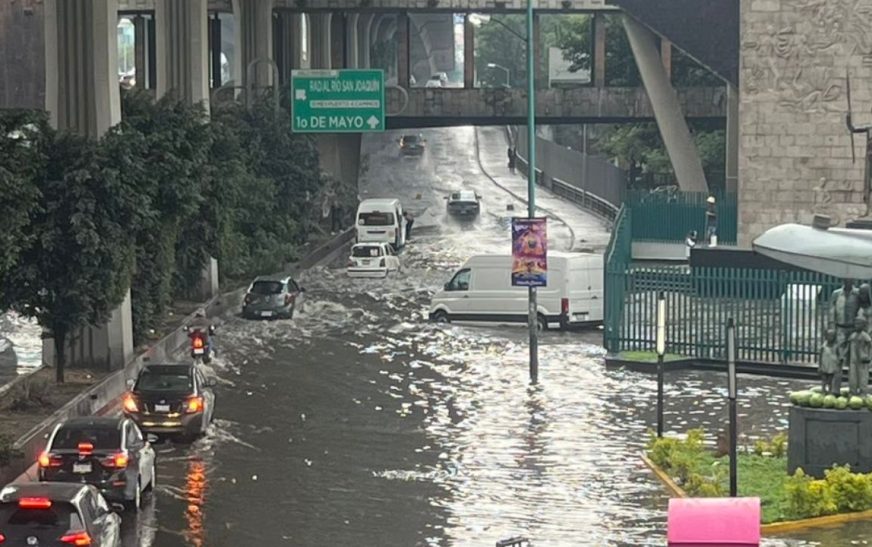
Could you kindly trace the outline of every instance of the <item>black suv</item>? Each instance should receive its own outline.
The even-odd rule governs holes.
[[[405,135],[400,138],[400,150],[403,155],[421,155],[424,153],[426,140],[420,135]]]
[[[124,417],[83,417],[68,420],[58,424],[50,435],[45,451],[39,456],[39,480],[45,482],[68,482],[93,484],[107,499],[128,504],[133,509],[139,509],[143,493],[152,491],[156,481],[155,453],[149,442],[157,438],[146,439],[133,421]]]
[[[215,396],[212,389],[214,380],[206,379],[196,364],[154,364],[145,366],[140,372],[129,393],[125,395],[122,405],[124,414],[134,420],[143,431],[156,434],[179,435],[190,441],[203,433],[212,421],[215,402]]]
[[[67,546],[120,547],[120,517],[111,510],[107,502],[94,486],[86,484],[54,483],[24,483],[7,486],[0,491],[0,544],[13,546]]]

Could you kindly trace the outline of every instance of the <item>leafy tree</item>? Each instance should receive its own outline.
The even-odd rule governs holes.
[[[36,178],[41,196],[41,207],[31,214],[30,229],[34,235],[21,250],[19,264],[2,276],[2,306],[35,319],[53,335],[57,357],[56,381],[63,383],[66,359],[65,346],[70,333],[85,326],[104,323],[112,310],[121,303],[128,288],[133,260],[133,242],[130,229],[137,215],[135,192],[115,170],[106,166],[98,151],[96,142],[83,137],[66,134],[57,135],[45,128],[47,142],[45,167]]]
[[[641,85],[641,79],[620,16],[604,15],[606,31],[605,60],[605,85],[618,87],[636,86]],[[594,38],[592,17],[579,17],[574,18],[562,17],[556,37],[556,44],[572,62],[572,70],[593,70],[592,61]]]
[[[0,275],[17,266],[20,250],[30,244],[35,236],[34,232],[29,228],[30,216],[38,206],[39,194],[38,178],[45,167],[49,133],[47,117],[44,113],[18,110],[5,110],[0,115],[0,194],[3,198],[0,202]]]

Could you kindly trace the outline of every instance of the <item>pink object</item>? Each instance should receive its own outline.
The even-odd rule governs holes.
[[[669,546],[696,547],[760,546],[760,498],[670,498],[668,509],[667,536]]]

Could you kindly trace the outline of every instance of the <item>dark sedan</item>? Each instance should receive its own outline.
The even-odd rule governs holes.
[[[134,422],[124,417],[84,417],[71,419],[58,424],[49,437],[45,451],[39,457],[39,480],[43,482],[68,482],[93,484],[109,500],[127,503],[132,509],[139,509],[143,493],[153,490],[156,479],[155,451]]]
[[[448,213],[454,216],[466,219],[474,218],[478,216],[480,212],[480,196],[471,191],[454,192],[447,197],[447,209]]]
[[[103,496],[92,485],[77,483],[24,483],[8,485],[0,491],[0,544],[12,546],[65,546],[120,547],[120,517],[112,510]]]
[[[143,368],[129,393],[124,396],[122,407],[124,414],[135,421],[142,430],[149,433],[181,436],[191,441],[204,432],[212,420],[215,402],[215,396],[212,389],[214,380],[206,379],[196,364],[153,364]]]
[[[422,135],[405,135],[400,138],[400,149],[402,154],[408,156],[423,155],[426,141]]]

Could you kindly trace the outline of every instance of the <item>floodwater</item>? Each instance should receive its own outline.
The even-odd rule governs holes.
[[[540,348],[540,385],[529,386],[525,329],[428,324],[425,317],[430,296],[471,253],[509,251],[509,204],[523,214],[524,205],[488,180],[478,167],[473,129],[426,130],[429,150],[423,158],[398,158],[395,133],[365,140],[369,159],[361,190],[364,197],[399,196],[418,219],[412,241],[402,255],[405,271],[385,280],[348,280],[341,261],[302,274],[307,303],[293,321],[253,322],[237,318],[235,304],[221,317],[220,354],[211,369],[219,377],[217,419],[206,437],[189,446],[159,445],[159,486],[140,518],[125,516],[125,545],[160,546],[350,545],[373,546],[466,545],[493,546],[497,540],[522,534],[538,545],[663,545],[667,493],[640,462],[639,455],[655,417],[654,377],[605,367],[599,333],[543,333]],[[725,379],[718,374],[681,372],[668,375],[666,429],[677,432],[701,426],[714,435],[726,428]],[[741,377],[740,432],[745,442],[786,429],[786,393],[798,387],[797,382],[754,377]],[[549,225],[552,248],[601,247],[608,237],[599,223],[579,211],[563,208]],[[483,215],[472,224],[459,224],[445,217],[442,196],[463,186],[484,196]],[[768,541],[768,545],[844,544],[869,535],[869,528],[856,525],[835,531],[809,533],[800,540]],[[481,143],[492,170],[503,169],[504,148],[498,129],[483,129]]]

